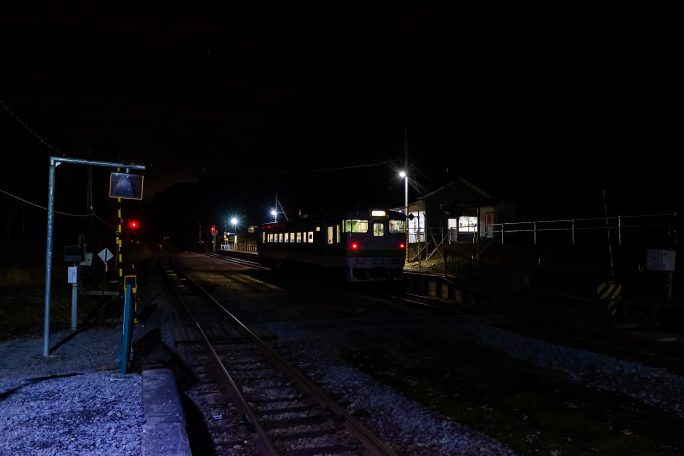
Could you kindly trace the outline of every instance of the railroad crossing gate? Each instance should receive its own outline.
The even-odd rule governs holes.
[[[607,302],[607,311],[610,316],[616,316],[618,311],[618,303],[622,289],[622,285],[620,283],[616,283],[612,281],[602,282],[597,288],[597,294],[600,300]]]

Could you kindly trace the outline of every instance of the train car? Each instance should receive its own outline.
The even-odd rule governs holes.
[[[386,210],[356,210],[342,215],[303,218],[287,221],[262,224],[258,240],[258,252],[262,263],[274,267],[284,266],[288,264],[314,266],[333,271],[343,271],[346,281],[391,281],[400,279],[403,272],[406,252],[406,219],[403,213]]]

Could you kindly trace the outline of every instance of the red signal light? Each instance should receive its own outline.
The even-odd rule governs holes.
[[[131,230],[137,230],[140,226],[139,222],[137,220],[133,219],[130,219],[128,223],[128,228]]]
[[[351,249],[354,250],[358,250],[359,246],[359,244],[355,242],[354,241],[351,245]]]
[[[403,250],[404,248],[405,250],[405,245],[404,243],[400,243],[399,248]]]
[[[215,234],[217,233],[215,225],[212,225],[210,229],[211,230],[211,234]]]

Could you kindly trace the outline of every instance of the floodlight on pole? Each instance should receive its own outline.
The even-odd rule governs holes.
[[[271,212],[271,214],[274,218],[274,222],[277,222],[277,211],[276,209],[272,209]]]
[[[233,234],[234,246],[238,245],[237,244],[237,238],[236,227],[238,223],[238,218],[236,217],[232,217],[230,221],[233,227]]]

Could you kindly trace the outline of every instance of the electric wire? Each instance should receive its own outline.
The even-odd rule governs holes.
[[[110,224],[105,221],[94,212],[87,214],[74,214],[55,210],[54,212],[61,215],[73,217],[90,217],[92,216],[99,220],[102,223],[112,228],[118,228],[115,226]],[[38,208],[47,211],[46,207],[20,197],[0,188],[0,192],[6,195],[16,199],[24,203]]]
[[[21,125],[33,136],[49,149],[54,152],[61,155],[62,154],[60,150],[51,144],[43,137],[36,132],[25,122],[7,105],[3,99],[0,99],[0,104],[7,113],[16,121]]]

